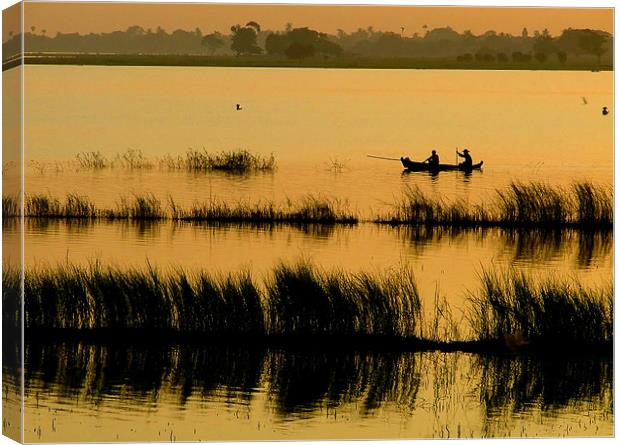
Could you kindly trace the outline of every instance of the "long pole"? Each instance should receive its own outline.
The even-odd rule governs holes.
[[[367,155],[367,157],[373,158],[377,159],[390,160],[400,161],[400,158],[383,157],[381,156]]]

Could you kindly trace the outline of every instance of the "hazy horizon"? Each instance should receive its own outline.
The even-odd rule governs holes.
[[[553,36],[559,35],[566,28],[589,28],[602,30],[613,34],[613,8],[603,8],[462,7],[383,6],[268,5],[216,4],[150,4],[90,3],[73,4],[63,3],[25,3],[25,30],[35,27],[35,32],[45,30],[47,36],[54,36],[57,32],[86,34],[119,31],[135,25],[155,29],[159,26],[169,32],[177,29],[192,30],[199,28],[205,33],[214,32],[228,33],[232,25],[256,20],[264,30],[283,30],[289,22],[294,27],[307,27],[333,35],[340,29],[349,32],[371,26],[377,30],[401,33],[406,37],[417,33],[423,35],[426,30],[448,26],[460,33],[467,30],[475,34],[481,34],[489,30],[516,35],[525,27],[530,31],[548,29]],[[18,31],[4,26],[3,40],[7,40],[9,32]]]

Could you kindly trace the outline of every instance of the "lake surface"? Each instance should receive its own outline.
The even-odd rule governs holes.
[[[76,191],[103,205],[115,202],[120,194],[150,192],[165,200],[169,196],[182,203],[214,197],[233,200],[294,199],[312,192],[349,201],[352,207],[364,212],[392,202],[406,186],[416,185],[428,192],[480,202],[511,181],[541,181],[568,186],[575,180],[589,180],[610,186],[613,179],[613,115],[601,116],[601,107],[613,103],[613,72],[370,70],[155,67],[25,66],[26,95],[24,100],[26,161],[57,161],[71,159],[82,151],[100,151],[110,159],[129,148],[141,150],[148,157],[184,154],[189,148],[213,151],[243,148],[264,155],[275,154],[279,167],[275,174],[243,176],[166,173],[155,171],[124,171],[76,172],[67,167],[59,175],[51,165],[42,174],[29,163],[26,192],[61,194]],[[455,163],[455,147],[469,147],[475,160],[485,160],[485,170],[468,175],[449,171],[434,177],[426,174],[401,175],[401,163],[367,158],[367,154],[425,159],[435,147],[444,163]],[[330,169],[334,160],[345,165],[338,174]],[[236,111],[237,102],[244,110]]]
[[[99,207],[113,207],[125,195],[152,193],[164,203],[171,197],[182,206],[215,198],[234,203],[296,200],[310,194],[336,199],[367,220],[391,207],[410,186],[437,198],[485,204],[513,181],[540,181],[569,189],[574,181],[590,181],[608,188],[613,184],[613,115],[601,116],[601,107],[613,105],[613,72],[365,70],[240,68],[25,66],[25,100],[26,194],[49,194],[63,199],[68,192],[87,196]],[[553,357],[426,352],[251,350],[221,346],[189,345],[116,345],[31,342],[26,349],[26,441],[145,441],[255,439],[596,436],[613,434],[612,359],[604,357]],[[267,277],[276,263],[308,260],[327,269],[375,271],[406,265],[412,269],[428,311],[439,293],[457,311],[480,285],[479,274],[486,269],[514,269],[543,277],[571,278],[590,287],[613,280],[613,236],[612,232],[388,227],[367,222],[352,226],[209,224],[177,222],[95,222],[26,219],[25,224],[25,263],[28,268],[99,262],[120,267],[226,271],[249,269],[254,276]],[[190,148],[212,151],[242,149],[277,159],[275,172],[244,175],[167,171],[156,164],[165,155],[182,155]],[[483,172],[405,173],[399,162],[367,158],[367,154],[424,159],[436,148],[445,163],[455,162],[455,147],[470,149],[475,161],[485,160]],[[130,148],[139,150],[156,165],[150,169],[78,169],[73,161],[78,152],[99,151],[110,159]],[[14,221],[3,221],[3,245],[19,245],[19,230]],[[7,179],[13,172],[4,166]]]

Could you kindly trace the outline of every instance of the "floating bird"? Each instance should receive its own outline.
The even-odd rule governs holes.
[[[602,113],[604,115],[608,115],[609,113],[609,112],[606,106],[604,108],[603,106]]]
[[[588,104],[588,102],[586,98],[582,96],[581,98],[583,102],[584,105]]]
[[[236,104],[236,110],[242,110],[242,106],[241,108],[240,104]]]

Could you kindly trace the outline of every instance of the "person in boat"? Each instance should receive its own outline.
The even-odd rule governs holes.
[[[473,164],[472,159],[469,153],[469,150],[465,148],[461,154],[458,150],[456,152],[458,156],[464,158],[464,161],[458,165],[467,168],[471,168]]]
[[[440,161],[439,158],[438,153],[437,155],[436,150],[432,150],[432,153],[430,157],[423,161],[425,163],[429,163],[429,165],[433,167],[437,167],[438,166]]]

